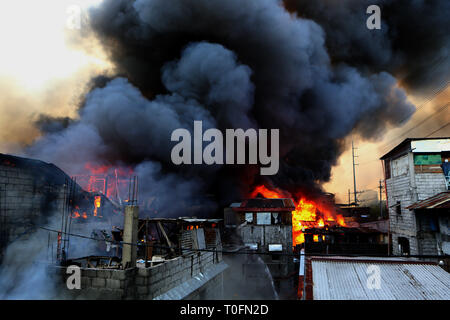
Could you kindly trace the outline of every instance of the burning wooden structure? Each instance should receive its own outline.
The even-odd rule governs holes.
[[[374,255],[388,255],[388,245],[386,239],[386,233],[369,227],[344,227],[337,225],[334,226],[328,226],[319,228],[315,227],[309,228],[305,230],[305,240],[304,247],[307,254],[351,254]]]
[[[138,253],[138,257],[149,263],[156,263],[198,250],[216,250],[217,257],[221,254],[222,247],[220,233],[221,219],[201,219],[195,218],[182,217],[178,218],[151,218],[139,220],[138,235],[139,246]]]

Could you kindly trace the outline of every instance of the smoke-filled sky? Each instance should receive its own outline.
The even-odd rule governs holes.
[[[104,164],[132,165],[148,184],[141,187],[171,202],[167,195],[195,197],[197,193],[213,193],[221,205],[236,195],[223,196],[227,191],[238,188],[245,193],[245,187],[261,179],[254,168],[183,167],[177,168],[170,164],[170,133],[178,127],[191,128],[194,120],[203,120],[204,127],[231,128],[280,128],[280,174],[269,178],[271,183],[286,189],[322,185],[326,191],[335,192],[342,201],[347,200],[346,191],[352,184],[349,143],[352,136],[359,148],[358,189],[374,189],[382,175],[378,158],[406,137],[427,135],[447,123],[450,116],[447,108],[402,138],[403,133],[440,108],[450,97],[448,88],[428,102],[426,97],[449,82],[449,1],[355,1],[257,0],[237,1],[186,0],[182,1],[147,0],[59,1],[42,1],[38,2],[21,0],[0,3],[0,31],[6,50],[0,51],[0,125],[0,151],[24,154],[52,162],[72,174],[82,169],[86,161]],[[365,10],[369,4],[380,4],[382,17],[382,30],[367,30]],[[81,29],[69,29],[67,23],[72,5],[79,5],[82,10]],[[450,135],[450,125],[433,135]]]

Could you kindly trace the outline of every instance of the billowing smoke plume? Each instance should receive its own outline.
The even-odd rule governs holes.
[[[343,62],[373,72],[388,71],[402,80],[402,84],[416,90],[434,88],[449,80],[450,28],[449,16],[450,12],[450,2],[445,0],[418,0],[414,1],[406,0],[344,0],[340,1],[324,0],[313,1],[303,0],[283,0],[284,5],[289,11],[317,22],[326,31],[326,45],[333,62]],[[360,27],[365,24],[367,17],[366,10],[369,5],[378,5],[381,10],[381,29],[376,31]]]
[[[140,186],[148,194],[160,194],[167,208],[204,194],[213,194],[212,198],[222,204],[242,196],[260,177],[254,167],[244,166],[174,166],[170,160],[170,134],[176,128],[187,128],[192,131],[193,120],[203,120],[203,128],[280,128],[280,172],[269,179],[279,187],[290,189],[306,186],[310,189],[330,179],[330,171],[344,148],[343,140],[351,131],[367,139],[380,138],[387,127],[399,125],[413,113],[414,108],[390,71],[390,56],[375,64],[376,51],[391,39],[385,30],[380,32],[379,43],[346,42],[347,48],[335,48],[341,35],[322,23],[322,16],[310,13],[311,20],[299,17],[288,12],[278,0],[221,1],[201,0],[120,0],[106,0],[90,12],[90,29],[101,42],[117,69],[117,78],[104,79],[88,94],[79,110],[79,119],[60,122],[52,126],[45,122],[47,133],[29,149],[31,155],[53,162],[70,172],[81,170],[86,162],[132,166],[143,175]],[[368,33],[364,19],[351,27]],[[370,52],[353,63],[352,52]],[[299,1],[299,10],[313,6],[316,2],[302,6]],[[318,12],[322,12],[323,2],[318,2]],[[346,11],[333,6],[329,11]],[[365,17],[365,7],[360,15]]]

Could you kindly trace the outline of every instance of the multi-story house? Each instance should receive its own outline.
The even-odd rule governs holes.
[[[449,167],[450,155],[450,138],[407,138],[381,158],[384,169],[387,205],[389,214],[389,228],[391,240],[392,254],[397,255],[435,255],[450,254],[450,237],[449,228],[450,206],[450,193],[449,189],[450,181]]]

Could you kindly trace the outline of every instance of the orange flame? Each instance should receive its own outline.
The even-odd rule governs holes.
[[[95,196],[94,205],[94,216],[97,216],[98,212],[98,208],[100,208],[101,204],[101,197],[99,196]]]
[[[312,200],[307,199],[301,195],[297,195],[298,200],[293,199],[296,207],[292,214],[292,227],[293,245],[304,243],[305,239],[304,234],[305,230],[312,227],[317,227],[321,228],[332,223],[336,223],[341,226],[345,226],[344,217],[334,212],[334,210]],[[259,194],[266,198],[293,198],[289,192],[285,192],[276,188],[270,188],[270,189],[263,185],[259,185],[251,192],[250,197],[255,197]],[[314,235],[313,239],[316,243],[319,240],[318,235]],[[326,237],[322,236],[322,240]]]
[[[78,184],[85,190],[89,192],[101,193],[105,195],[109,198],[113,198],[121,195],[125,195],[129,184],[129,178],[133,173],[133,168],[121,166],[117,167],[110,165],[99,165],[91,163],[86,163],[84,167],[83,173],[74,174]]]
[[[75,206],[75,210],[72,213],[72,217],[73,219],[77,219],[81,217],[81,218],[86,219],[87,219],[87,215],[86,212],[83,212],[81,215],[79,212],[79,207],[77,206]]]
[[[280,197],[284,194],[283,193],[281,190],[274,188],[276,190],[269,190],[266,186],[262,185],[259,186],[258,185],[252,193],[251,193],[250,197],[254,198],[258,196],[258,194],[260,194],[264,196],[266,198],[282,198]]]

